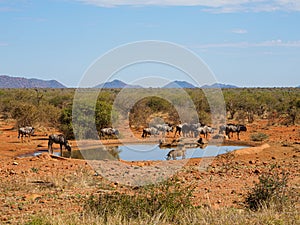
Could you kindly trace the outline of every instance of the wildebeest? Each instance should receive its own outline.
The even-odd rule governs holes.
[[[219,134],[223,134],[226,130],[227,125],[220,125],[219,130]]]
[[[198,127],[194,132],[195,137],[200,136],[198,135],[203,134],[206,139],[208,138],[208,134],[210,133],[210,134],[214,133],[214,128],[213,128],[209,126],[205,125],[205,126]]]
[[[120,135],[119,134],[119,131],[117,129],[113,128],[102,128],[100,131],[100,138],[107,136],[111,137],[116,136]]]
[[[181,129],[183,137],[184,136],[185,137],[190,136],[191,131],[193,130],[191,124],[184,123],[186,124],[183,124]]]
[[[168,133],[173,131],[173,127],[171,125],[167,124],[156,124],[158,125],[154,125],[154,129],[155,128],[159,131],[157,132],[161,132],[164,137],[166,132],[168,134],[170,134]]]
[[[28,137],[30,141],[31,134],[32,135],[33,135],[35,130],[34,127],[31,127],[28,126],[24,127],[20,127],[18,130],[18,138],[22,137],[20,138],[23,139],[23,137],[29,136]]]
[[[185,159],[186,157],[185,152],[186,152],[185,148],[182,148],[178,149],[174,150],[174,149],[168,152],[166,159],[169,160],[171,159],[176,160],[178,156],[179,157],[182,157],[180,158]]]
[[[154,135],[159,135],[159,133],[158,129],[154,127],[149,127],[151,128],[145,128],[143,129],[142,138],[146,138],[148,134],[149,136],[153,135],[156,136]]]
[[[184,137],[189,137],[187,136],[193,137],[195,134],[195,130],[196,132],[197,128],[201,127],[202,125],[201,123],[189,124],[185,123],[184,125],[183,123],[181,130]]]
[[[232,134],[231,137],[233,137],[233,133],[236,132],[237,134],[238,141],[239,139],[240,141],[239,133],[242,131],[247,131],[247,130],[246,126],[238,124],[239,125],[231,124],[227,124],[225,129],[226,137],[227,135],[230,140],[230,133]]]
[[[177,126],[176,124],[174,137],[176,137],[177,131],[180,137],[182,129],[183,124],[178,124]]]
[[[53,154],[53,149],[52,147],[53,143],[60,144],[60,154],[62,157],[62,146],[65,146],[65,150],[66,148],[69,152],[71,151],[71,147],[67,140],[65,136],[61,134],[51,134],[50,136],[49,134],[48,149],[49,154]]]

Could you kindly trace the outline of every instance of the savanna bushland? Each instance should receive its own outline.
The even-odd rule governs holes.
[[[25,126],[49,126],[54,127],[60,130],[70,138],[73,138],[72,129],[72,106],[75,89],[2,89],[0,92],[0,112],[4,118],[11,118],[16,120],[16,127]],[[244,124],[251,123],[259,119],[266,119],[270,125],[278,124],[281,125],[286,125],[299,123],[300,119],[300,88],[237,88],[235,89],[222,89],[225,102],[227,114],[227,119],[234,120]],[[172,103],[160,97],[154,96],[148,96],[138,101],[132,106],[126,103],[126,98],[122,99],[122,107],[131,110],[118,113],[114,112],[114,108],[118,107],[113,104],[121,89],[102,89],[99,93],[96,104],[90,103],[88,98],[82,103],[82,110],[79,108],[75,110],[83,111],[76,120],[84,121],[84,115],[90,111],[95,113],[95,123],[98,131],[104,127],[108,127],[112,125],[112,120],[116,119],[123,114],[129,113],[129,117],[130,125],[137,127],[149,125],[149,118],[162,115],[166,121],[172,124],[178,124],[180,119],[178,113]],[[189,115],[189,121],[180,121],[183,122],[192,122],[199,118],[200,122],[207,124],[211,121],[210,114],[210,107],[206,99],[205,95],[201,89],[185,89],[193,103],[198,115]],[[176,95],[177,89],[154,89],[155,93],[159,92],[163,96],[169,95],[177,105],[184,107],[186,103],[184,99]],[[138,94],[134,90],[126,96],[127,99],[133,98]]]
[[[2,165],[0,172],[1,179],[0,190],[1,211],[0,222],[15,224],[252,224],[300,224],[299,207],[299,144],[291,142],[276,144],[263,152],[254,154],[237,156],[231,153],[220,156],[204,172],[197,169],[198,161],[192,161],[173,177],[161,183],[139,187],[132,187],[107,181],[88,167],[84,161],[72,159],[59,161],[47,156],[26,159],[8,158],[0,158]],[[121,89],[101,89],[95,103],[89,100],[88,94],[76,110],[77,120],[83,127],[95,122],[98,132],[102,128],[111,126],[116,122],[121,123],[127,115],[130,127],[137,132],[151,123],[164,121],[174,125],[180,122],[193,122],[198,120],[209,125],[211,121],[210,107],[202,89],[184,89],[194,104],[197,115],[177,111],[172,102],[184,108],[187,104],[185,99],[177,96],[178,90],[153,89],[159,95],[141,98],[133,104],[130,100],[135,98],[137,91],[132,90],[120,97]],[[74,139],[72,114],[75,89],[0,89],[0,104],[1,124],[13,125],[12,130],[0,130],[2,143],[6,143],[4,139],[9,138],[9,152],[16,152],[20,149],[41,142],[18,143],[16,137],[7,137],[6,132],[16,133],[19,126],[34,126],[38,132],[50,128],[66,135],[70,139]],[[222,90],[224,96],[227,115],[223,122],[232,121],[250,126],[264,120],[264,130],[259,130],[256,126],[253,133],[249,134],[250,140],[260,143],[273,140],[266,132],[279,127],[281,131],[292,126],[292,132],[299,136],[300,88],[238,88]],[[96,116],[92,121],[86,117],[88,113]],[[186,116],[188,121],[181,121],[180,115]],[[90,137],[90,134],[81,133],[81,137]],[[139,167],[143,165],[136,163],[131,166]],[[167,96],[170,101],[158,96]],[[216,104],[221,100],[216,98]]]

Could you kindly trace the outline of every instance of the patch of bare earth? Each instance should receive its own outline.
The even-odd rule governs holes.
[[[64,214],[73,214],[80,215],[83,209],[83,205],[88,196],[94,193],[115,191],[130,192],[134,188],[119,183],[110,181],[102,177],[93,170],[85,160],[54,158],[45,153],[37,157],[28,157],[22,158],[18,156],[40,149],[47,150],[47,132],[38,130],[35,136],[29,141],[22,142],[17,137],[17,132],[13,127],[14,121],[0,120],[0,127],[0,177],[1,181],[0,186],[0,223],[22,223],[35,214],[44,213],[51,215]],[[299,163],[300,157],[300,126],[268,126],[264,120],[251,124],[247,125],[248,131],[241,134],[241,142],[253,144],[250,139],[251,134],[258,132],[266,133],[270,137],[266,142],[254,144],[261,147],[250,148],[238,151],[233,154],[224,155],[214,158],[211,164],[204,170],[200,170],[201,159],[189,159],[178,174],[179,182],[183,185],[194,185],[194,204],[215,208],[234,206],[241,207],[246,191],[258,180],[258,176],[264,172],[268,172],[274,165],[289,172],[290,176],[290,185],[299,191],[300,175]],[[134,168],[143,168],[147,170],[149,166],[158,162],[125,162],[132,171],[140,171]],[[235,136],[232,142],[237,142]],[[136,137],[141,136],[137,132]],[[55,146],[57,152],[59,146]],[[116,143],[108,140],[109,143]],[[71,143],[75,146],[75,142]]]

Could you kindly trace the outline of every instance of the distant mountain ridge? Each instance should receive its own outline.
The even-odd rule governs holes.
[[[134,85],[126,84],[125,82],[118,80],[115,79],[115,80],[108,82],[102,83],[98,85],[97,85],[93,88],[142,88],[142,86],[138,85]]]
[[[98,85],[94,86],[94,88],[143,88],[142,86],[138,85],[134,85],[126,84],[125,82],[115,79],[115,80],[108,82],[102,83]],[[167,84],[160,88],[199,88],[192,84],[186,81],[180,81],[176,80]],[[240,88],[237,86],[229,84],[215,83],[211,85],[204,85],[200,87],[201,88]]]
[[[211,85],[204,85],[200,87],[202,88],[240,88],[237,86],[229,84],[215,83]]]
[[[176,81],[171,82],[161,88],[197,88],[194,85],[189,83],[185,81],[180,81],[176,80]]]
[[[55,80],[44,80],[33,78],[29,79],[22,77],[15,77],[4,75],[0,75],[0,88],[66,88],[66,86]]]

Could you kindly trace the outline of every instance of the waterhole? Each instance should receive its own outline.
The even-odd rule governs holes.
[[[63,157],[79,159],[94,160],[117,160],[136,161],[159,160],[166,160],[166,157],[169,151],[177,148],[161,148],[156,144],[130,144],[126,145],[112,146],[101,147],[97,147],[80,151],[78,150],[73,151],[70,153],[66,151],[63,151]],[[229,152],[240,149],[248,147],[249,146],[223,146],[209,145],[204,148],[186,148],[186,158],[195,158],[212,157]],[[35,156],[48,151],[37,151],[31,154],[27,154],[26,156]],[[60,152],[55,152],[54,155],[60,156]]]

